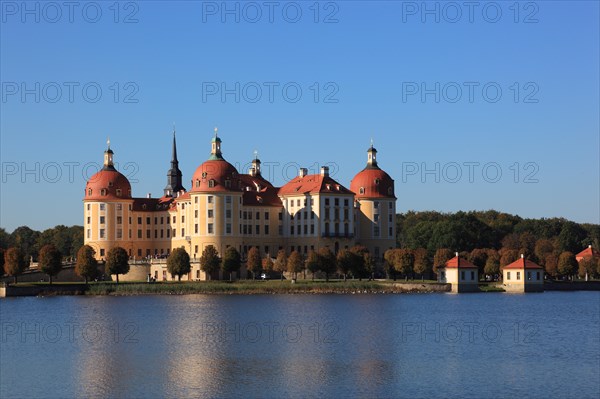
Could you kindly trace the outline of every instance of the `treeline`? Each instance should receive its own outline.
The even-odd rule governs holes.
[[[0,228],[0,248],[3,252],[12,247],[16,247],[20,249],[28,262],[32,257],[34,261],[38,261],[41,249],[46,245],[51,244],[61,252],[63,259],[72,258],[76,256],[77,252],[84,242],[84,234],[82,226],[69,226],[59,225],[42,231],[37,231],[25,226],[18,227],[11,233],[6,232],[5,228]]]
[[[554,277],[569,276],[575,274],[596,276],[600,275],[600,264],[594,259],[584,262],[577,263],[575,255],[590,245],[596,248],[600,248],[600,224],[580,224],[560,218],[540,219],[524,219],[518,216],[490,210],[486,211],[460,212],[448,214],[430,211],[424,212],[411,212],[397,215],[397,245],[400,249],[386,255],[386,263],[394,270],[406,275],[427,272],[430,264],[433,271],[456,253],[478,266],[481,275],[497,275],[504,266],[516,260],[521,254],[544,267],[547,273]]]

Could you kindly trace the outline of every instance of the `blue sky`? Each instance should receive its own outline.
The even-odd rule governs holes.
[[[273,184],[281,185],[295,174],[298,165],[314,169],[329,163],[336,179],[348,187],[352,176],[364,167],[371,137],[379,151],[379,163],[396,181],[397,209],[445,211],[494,209],[527,217],[563,217],[580,222],[599,223],[599,130],[599,2],[501,2],[475,2],[472,10],[457,2],[345,1],[329,2],[273,2],[272,15],[264,2],[119,2],[118,11],[113,2],[75,2],[72,10],[59,3],[27,2],[1,2],[0,68],[2,87],[0,130],[1,134],[2,186],[0,197],[0,226],[10,231],[23,224],[39,230],[59,224],[82,224],[82,199],[85,180],[101,162],[108,135],[121,171],[131,178],[134,196],[161,195],[169,166],[172,123],[176,124],[180,165],[187,187],[195,168],[207,158],[213,128],[218,125],[225,158],[242,169],[257,149]]]

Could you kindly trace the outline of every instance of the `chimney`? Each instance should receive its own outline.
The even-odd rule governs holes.
[[[521,258],[524,259],[524,254],[521,254]]]
[[[322,166],[321,169],[321,176],[326,177],[330,176],[329,175],[329,167],[327,166]]]
[[[305,177],[308,173],[308,172],[307,168],[300,168],[299,170],[299,174],[298,176],[302,178],[303,177]]]
[[[589,243],[588,248],[590,248],[591,250],[592,247],[591,243],[590,245]]]
[[[458,257],[459,255],[459,253],[457,252],[455,252],[455,256]]]
[[[151,193],[147,193],[147,198],[150,199],[151,197]]]

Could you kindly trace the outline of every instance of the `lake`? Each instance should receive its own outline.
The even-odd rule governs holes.
[[[214,295],[102,297],[82,296],[8,298],[0,300],[0,398],[89,398],[292,397],[496,398],[501,397],[538,398],[598,398],[600,394],[600,292],[547,292],[539,294],[458,294],[358,295]]]

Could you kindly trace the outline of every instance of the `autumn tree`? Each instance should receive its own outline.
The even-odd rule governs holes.
[[[454,257],[454,254],[450,249],[446,248],[441,248],[437,249],[434,256],[433,265],[433,270],[437,275],[437,269],[441,267],[444,267],[446,262]]]
[[[395,257],[397,256],[397,252],[396,249],[389,249],[385,251],[384,256],[384,267],[387,277],[396,280],[396,274],[394,264],[395,266]]]
[[[319,257],[317,253],[313,250],[310,250],[307,256],[306,263],[306,268],[312,275],[312,279],[314,282],[315,277],[315,273],[319,271]]]
[[[293,275],[293,277],[294,281],[297,277],[297,273],[301,272],[303,269],[303,262],[301,254],[297,251],[293,251],[290,255],[287,260],[287,271]]]
[[[365,271],[369,276],[369,280],[374,280],[375,268],[376,266],[375,261],[373,257],[369,252],[365,252],[363,255],[364,265]]]
[[[14,277],[14,282],[17,283],[18,282],[17,277],[25,271],[28,265],[26,261],[24,252],[20,248],[16,247],[11,247],[5,252],[4,257],[4,267],[6,274]]]
[[[167,259],[167,270],[171,275],[172,277],[177,276],[179,281],[181,281],[181,277],[186,274],[190,273],[191,269],[190,258],[188,252],[183,248],[175,248],[171,253]]]
[[[326,281],[329,281],[330,274],[334,273],[337,266],[336,257],[331,250],[327,247],[322,247],[324,248],[319,249],[318,253],[319,263],[319,270],[324,273],[326,277]]]
[[[232,273],[240,270],[241,266],[241,256],[239,252],[233,246],[229,246],[225,251],[221,265],[223,272],[229,274],[229,280],[232,281]]]
[[[259,249],[256,247],[251,247],[248,252],[247,257],[247,270],[252,273],[253,279],[256,279],[256,275],[261,272],[262,265],[262,261],[260,255]]]
[[[397,249],[397,254],[395,257],[395,262],[394,266],[396,271],[397,271],[405,276],[405,280],[408,280],[408,276],[412,271],[414,267],[414,263],[415,259],[413,254],[411,250],[407,249]]]
[[[200,258],[200,264],[201,270],[205,272],[208,276],[208,280],[211,280],[214,273],[219,270],[221,263],[217,249],[212,245],[207,245],[204,249]]]
[[[274,269],[274,263],[272,259],[268,253],[262,260],[262,267],[266,274],[269,275]]]
[[[559,258],[557,254],[555,253],[550,253],[550,254],[546,256],[544,263],[545,272],[549,275],[553,277],[557,277],[559,273],[558,272],[558,264]]]
[[[62,257],[61,253],[55,246],[51,244],[47,244],[40,249],[39,254],[38,264],[40,271],[48,275],[49,279],[49,283],[52,284],[52,278],[59,273],[62,267]]]
[[[95,251],[90,245],[84,245],[80,247],[77,253],[77,258],[75,266],[75,271],[77,275],[84,278],[87,285],[89,279],[92,279],[96,277],[98,273],[98,269],[97,262],[95,258]]]
[[[547,257],[553,253],[555,249],[552,240],[548,239],[540,239],[536,241],[534,249],[534,253],[540,265],[544,266]]]
[[[467,257],[467,260],[476,266],[477,266],[479,275],[480,276],[484,274],[484,270],[488,255],[489,251],[490,250],[486,249],[476,248],[471,251]]]
[[[4,275],[5,271],[4,270],[4,256],[5,252],[4,248],[1,248],[0,246],[0,277]]]
[[[579,261],[578,270],[578,275],[583,278],[585,277],[586,281],[591,277],[594,277],[597,273],[599,263],[597,258],[593,257],[585,257]]]
[[[422,281],[424,280],[424,274],[431,271],[432,263],[427,251],[425,248],[419,248],[413,251],[414,257],[414,273],[421,275]]]
[[[578,265],[574,254],[570,251],[566,251],[561,253],[558,260],[557,270],[559,275],[566,276],[570,276],[574,274],[577,269]]]
[[[339,273],[343,275],[344,282],[347,278],[347,273],[349,273],[352,267],[353,258],[353,254],[349,251],[345,249],[341,249],[338,253],[336,257],[337,269]]]
[[[360,245],[356,245],[349,249],[352,259],[350,271],[354,279],[355,278],[358,277],[360,281],[367,273],[365,265],[365,256],[368,252],[368,249],[364,246]]]
[[[515,261],[519,258],[519,251],[516,249],[511,249],[503,248],[499,251],[500,259],[500,268],[502,269],[507,265]]]
[[[285,250],[281,249],[283,250],[279,250],[276,259],[274,263],[274,270],[280,273],[281,281],[283,281],[284,277],[284,273],[287,269],[287,258]]]
[[[112,275],[116,275],[116,279],[117,285],[119,282],[119,274],[125,274],[129,272],[130,268],[129,261],[129,257],[126,250],[123,248],[118,246],[109,250],[107,254],[105,269],[108,274]]]
[[[492,278],[500,273],[500,257],[497,251],[493,250],[488,250],[488,255],[484,267],[484,274],[492,276]]]

